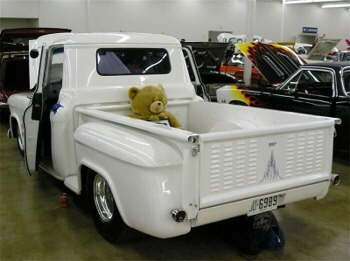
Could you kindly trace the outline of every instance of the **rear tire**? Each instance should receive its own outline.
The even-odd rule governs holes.
[[[98,232],[108,241],[112,243],[118,242],[126,228],[126,226],[121,217],[109,186],[106,180],[100,175],[96,173],[92,173],[88,177],[87,184],[88,198],[94,221],[96,227]]]
[[[273,224],[277,221],[274,216],[272,212],[266,212],[252,216],[243,216],[236,218],[232,220],[234,229],[233,234],[233,242],[234,244],[242,255],[250,259],[256,257],[260,252],[266,248],[266,244],[270,239],[270,230]]]

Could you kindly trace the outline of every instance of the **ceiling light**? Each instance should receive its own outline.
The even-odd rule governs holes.
[[[301,1],[295,0],[297,1],[286,1],[283,3],[288,4],[299,4],[308,3],[312,3],[312,0],[299,0]]]
[[[314,3],[331,2],[340,2],[345,0],[285,0],[284,3],[287,4],[299,4]]]
[[[344,4],[338,3],[340,4],[324,4],[320,7],[325,8],[349,8],[350,6],[350,4],[342,3]]]

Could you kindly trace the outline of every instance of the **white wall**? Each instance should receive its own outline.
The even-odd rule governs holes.
[[[246,33],[247,0],[0,0],[0,17],[10,17],[39,18],[39,26],[48,27],[63,27],[70,28],[77,32],[110,31],[131,31],[163,33],[194,41],[207,41],[208,30],[231,30],[238,34]],[[287,5],[284,10],[284,20],[282,16],[283,9],[280,0],[257,0],[254,33],[273,40],[291,40],[297,34],[301,33],[302,26],[314,26],[319,28],[320,34],[325,33],[328,37],[337,38],[350,37],[350,12],[344,9],[322,9],[317,5]]]
[[[38,18],[38,12],[39,0],[0,0],[0,17],[5,18]]]
[[[73,32],[89,32],[88,28],[87,9],[87,0],[39,0],[39,26],[44,27],[52,27],[67,28],[72,29]],[[112,31],[112,28],[109,29]]]
[[[285,18],[285,36],[289,37],[297,33],[294,33],[300,31],[303,26],[319,27],[319,35],[325,34],[329,38],[350,37],[350,13],[348,10],[339,8],[333,9],[323,9],[317,6],[313,5],[306,5],[302,8],[297,5],[288,5],[286,9]],[[299,17],[301,19],[296,19]]]

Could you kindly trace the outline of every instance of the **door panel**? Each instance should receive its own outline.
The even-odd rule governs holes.
[[[328,97],[320,97],[313,95],[300,94],[296,94],[294,101],[295,106],[293,111],[302,113],[318,115],[323,116],[331,116],[331,111],[332,103],[330,98]]]
[[[25,111],[24,118],[24,123],[25,129],[24,127],[25,147],[25,161],[28,168],[30,172],[35,171],[36,169],[36,161],[37,145],[39,126],[39,121],[37,120],[32,120],[31,116],[32,114],[32,107],[30,107]]]
[[[345,96],[343,97],[338,97],[334,116],[341,119],[342,121],[341,125],[337,125],[336,128],[337,134],[335,140],[335,148],[337,152],[338,156],[339,156],[350,161],[350,98]]]
[[[29,105],[24,112],[24,124],[25,146],[25,163],[27,167],[30,172],[37,170],[37,162],[38,142],[39,128],[40,120],[33,120],[32,117],[33,99]],[[34,93],[42,93],[42,88],[41,88],[43,80],[44,69],[45,69],[46,51],[44,53],[44,47],[42,47],[41,50],[39,73],[37,83],[37,87]]]

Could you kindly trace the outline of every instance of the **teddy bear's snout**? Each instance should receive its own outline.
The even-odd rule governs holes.
[[[163,111],[164,111],[164,104],[160,101],[157,101],[153,102],[150,106],[150,111],[153,113],[159,113]]]

